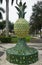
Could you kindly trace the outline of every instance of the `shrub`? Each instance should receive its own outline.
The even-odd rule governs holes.
[[[12,43],[17,43],[18,39],[17,37],[12,37],[11,40]],[[31,38],[31,36],[27,36],[26,38],[26,42],[30,42]]]
[[[16,37],[12,37],[11,40],[12,43],[17,43],[18,38]]]
[[[17,37],[10,37],[0,36],[0,41],[3,43],[17,43],[18,39]],[[31,36],[27,36],[26,38],[26,42],[30,42],[31,38]]]
[[[27,36],[26,38],[26,42],[30,42],[31,38],[31,36]]]
[[[0,37],[0,41],[3,43],[10,43],[11,41],[11,37],[7,37],[4,36]]]

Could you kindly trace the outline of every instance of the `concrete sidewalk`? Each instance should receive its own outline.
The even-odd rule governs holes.
[[[3,51],[4,53],[0,58],[0,65],[16,65],[14,64],[9,63],[6,59],[6,54],[5,50],[11,47],[15,46],[15,44],[0,44],[0,51]],[[38,48],[39,55],[39,59],[36,63],[32,64],[29,65],[42,65],[42,50],[39,50]],[[30,43],[29,45],[28,43],[29,46],[34,45],[35,47],[35,45]]]

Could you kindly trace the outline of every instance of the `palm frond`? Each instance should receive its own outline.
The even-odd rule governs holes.
[[[5,12],[5,10],[1,7],[0,8],[0,12],[1,10],[4,14]]]
[[[12,0],[11,4],[13,5],[14,0]]]
[[[4,0],[0,0],[1,5],[3,1]]]
[[[3,19],[2,14],[0,11],[0,19]]]
[[[17,13],[19,17],[20,19],[20,13]]]

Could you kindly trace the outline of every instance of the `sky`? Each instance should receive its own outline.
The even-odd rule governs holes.
[[[22,0],[23,3],[26,2],[27,7],[25,11],[27,12],[25,16],[25,19],[29,22],[30,21],[30,17],[32,14],[32,5],[33,7],[35,3],[36,5],[37,1],[42,1],[42,0]],[[9,20],[14,23],[15,23],[18,18],[17,11],[15,7],[16,5],[16,0],[14,0],[13,7],[11,4],[11,0],[9,0]],[[6,0],[3,0],[3,4],[1,5],[0,6],[1,8],[2,6],[5,10],[5,11],[4,15],[2,12],[3,16],[3,20],[7,19],[6,18]],[[19,2],[21,0],[18,0],[18,4]]]

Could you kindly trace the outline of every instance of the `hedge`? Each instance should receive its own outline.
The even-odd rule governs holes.
[[[0,37],[0,41],[3,43],[10,43],[11,41],[11,37],[2,37],[4,36]]]
[[[8,37],[2,36],[1,38],[0,36],[0,41],[3,43],[17,43],[18,39],[17,37]],[[32,37],[28,36],[26,38],[26,42],[30,42],[31,38]]]

